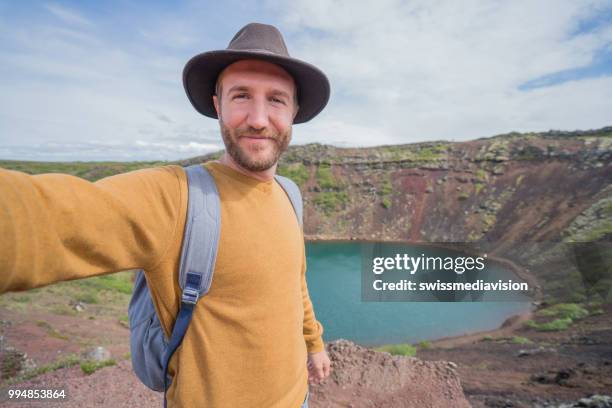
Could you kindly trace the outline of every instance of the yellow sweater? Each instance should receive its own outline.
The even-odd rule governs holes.
[[[303,236],[290,202],[282,188],[273,180],[263,182],[245,175],[217,162],[205,164],[215,179],[221,199],[221,234],[213,281],[209,294],[198,302],[193,318],[182,344],[172,358],[169,370],[174,379],[168,393],[169,407],[226,407],[299,408],[307,391],[307,353],[323,351],[322,327],[315,317],[305,281],[306,266]],[[178,271],[187,204],[187,182],[184,170],[178,166],[165,166],[113,176],[92,183],[76,177],[61,174],[29,175],[0,168],[0,293],[37,287],[59,281],[82,278],[129,269],[144,268],[157,313],[168,337],[180,303]]]

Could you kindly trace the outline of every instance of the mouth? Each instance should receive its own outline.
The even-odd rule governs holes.
[[[268,137],[259,135],[241,135],[243,136],[239,136],[238,140],[242,140],[244,144],[245,143],[246,143],[250,145],[261,146],[278,143],[276,139],[272,137]]]
[[[264,136],[250,135],[244,135],[239,137],[243,138],[254,139],[260,140],[267,139],[271,139],[272,141],[272,138]]]

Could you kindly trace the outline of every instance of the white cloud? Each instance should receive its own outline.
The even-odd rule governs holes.
[[[181,73],[185,60],[173,54],[166,54],[147,43],[130,44],[111,41],[109,33],[88,26],[76,27],[46,22],[39,22],[26,27],[19,23],[5,25],[2,29],[6,42],[0,44],[0,49],[8,45],[8,51],[0,53],[0,71],[6,74],[0,81],[3,90],[0,96],[0,143],[3,147],[0,157],[26,159],[31,156],[40,159],[92,160],[129,158],[164,159],[175,159],[219,149],[219,143],[203,143],[203,137],[211,140],[210,131],[218,128],[217,122],[205,120],[192,110],[182,88]],[[145,145],[133,142],[138,138],[146,138]]]
[[[46,4],[45,8],[55,16],[68,23],[72,24],[88,26],[93,25],[91,21],[81,15],[77,12],[66,7],[55,4]]]
[[[502,2],[481,0],[401,1],[297,0],[290,2],[268,0],[261,11],[284,32],[291,54],[319,66],[329,75],[332,85],[331,103],[314,121],[294,127],[294,144],[317,142],[351,146],[361,146],[445,139],[463,140],[512,131],[594,128],[611,124],[608,109],[612,104],[612,77],[591,78],[523,91],[518,87],[530,80],[561,71],[590,65],[597,51],[612,45],[612,23],[576,34],[580,21],[598,16],[602,9],[612,7],[612,1],[563,0]],[[220,29],[202,23],[204,16],[220,12],[195,2],[163,13],[149,9],[129,15],[118,9],[93,22],[93,13],[47,3],[42,11],[53,18],[20,22],[3,15],[0,31],[0,158],[66,158],[80,159],[129,158],[178,158],[202,153],[222,145],[217,123],[194,112],[182,89],[181,74],[185,62],[203,48],[224,48],[233,33],[219,41]]]
[[[384,139],[398,143],[436,139],[467,139],[515,130],[546,130],[550,128],[589,128],[609,125],[611,117],[604,107],[612,105],[612,88],[609,80],[585,80],[528,91],[518,91],[519,86],[529,80],[548,74],[589,65],[597,51],[612,42],[612,27],[607,26],[571,37],[581,19],[596,17],[601,7],[609,2],[544,1],[540,2],[523,1],[503,2],[477,1],[422,1],[402,2],[390,0],[375,2],[297,0],[291,3],[275,2],[268,3],[284,16],[285,26],[293,33],[292,54],[322,67],[330,76],[334,97],[328,111],[313,128],[335,127],[335,117],[353,125],[343,139],[350,140],[355,132],[367,134],[372,128],[385,134]],[[378,137],[359,139],[377,145]],[[317,138],[318,132],[310,132],[308,123],[303,131]],[[314,31],[318,35],[304,35]]]

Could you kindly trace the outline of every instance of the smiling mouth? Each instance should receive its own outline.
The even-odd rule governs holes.
[[[243,135],[245,136],[240,136],[240,138],[244,138],[250,140],[269,140],[273,142],[274,140],[274,139],[270,137],[260,136],[255,136]]]

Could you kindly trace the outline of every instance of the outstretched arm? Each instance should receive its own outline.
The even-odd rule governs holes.
[[[106,178],[93,183],[67,174],[43,174],[34,176],[19,172],[0,169],[0,293],[37,287],[60,281],[82,278],[129,269],[153,267],[163,255],[176,230],[179,211],[186,199],[184,171],[176,165],[135,171]]]

